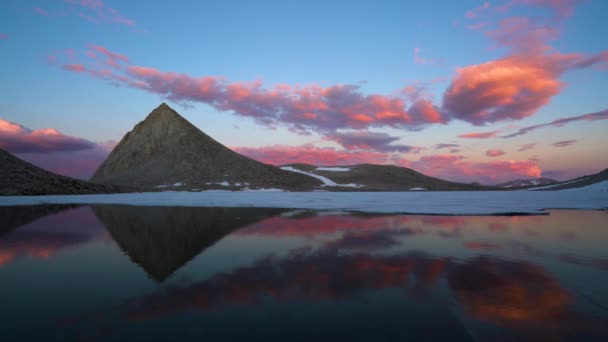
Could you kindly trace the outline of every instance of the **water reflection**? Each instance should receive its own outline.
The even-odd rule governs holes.
[[[73,247],[92,240],[97,237],[100,230],[93,227],[98,224],[90,214],[90,208],[65,205],[40,205],[36,206],[24,206],[14,207],[12,211],[9,207],[0,207],[1,222],[0,227],[0,267],[7,265],[21,257],[31,257],[41,259],[48,259],[61,250]]]
[[[23,207],[0,211],[3,216],[0,239],[0,277],[16,281],[0,283],[0,300],[14,300],[8,307],[25,308],[0,315],[0,319],[13,323],[7,335],[17,338],[32,337],[33,331],[22,327],[33,324],[46,327],[47,334],[62,340],[79,336],[89,340],[104,331],[111,340],[145,336],[149,339],[176,338],[175,331],[193,331],[192,340],[203,335],[216,341],[253,337],[274,340],[328,337],[370,340],[421,339],[486,340],[601,340],[608,338],[608,265],[607,234],[608,213],[600,211],[552,211],[550,215],[496,217],[384,215],[249,208],[186,208],[101,205],[89,207]],[[65,305],[59,308],[48,305],[45,312],[30,298],[55,298]],[[48,284],[42,289],[24,283],[42,270],[46,272],[37,280]],[[65,283],[81,283],[79,288],[97,288],[94,293],[67,287]],[[58,329],[57,321],[73,323],[67,328]],[[48,285],[59,279],[68,279],[54,287]]]
[[[135,263],[139,265],[154,279],[161,282],[199,253],[233,231],[243,226],[281,213],[283,209],[243,208],[206,208],[174,207],[143,207],[119,205],[93,206],[95,214],[108,230],[115,241],[131,259]]]

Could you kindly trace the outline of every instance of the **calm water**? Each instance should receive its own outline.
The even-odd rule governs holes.
[[[365,341],[424,340],[606,340],[608,336],[608,211],[554,211],[542,216],[447,216],[367,215],[274,209],[194,208],[107,206],[25,206],[0,209],[0,322],[2,341],[47,340],[217,340],[306,341],[318,339]]]

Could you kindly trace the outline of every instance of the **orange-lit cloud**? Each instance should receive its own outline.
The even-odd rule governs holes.
[[[498,131],[492,131],[490,132],[474,132],[458,135],[459,138],[474,139],[481,139],[494,138],[500,132]]]
[[[486,156],[495,157],[501,156],[505,154],[506,154],[506,152],[500,149],[490,149],[485,152]]]
[[[449,87],[444,94],[442,108],[449,116],[478,125],[507,120],[519,120],[533,115],[556,95],[560,93],[564,85],[559,79],[568,70],[608,64],[608,51],[590,55],[579,53],[559,53],[550,45],[561,33],[563,20],[573,12],[575,1],[543,0],[514,0],[500,7],[500,12],[509,13],[513,7],[524,6],[536,6],[549,11],[550,15],[546,17],[509,16],[499,20],[493,25],[487,21],[493,21],[492,16],[488,16],[488,7],[483,6],[467,13],[468,19],[487,20],[476,27],[484,32],[497,45],[508,49],[507,55],[499,59],[459,68]]]

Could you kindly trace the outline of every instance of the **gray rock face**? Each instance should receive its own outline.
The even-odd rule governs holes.
[[[204,186],[210,183],[247,183],[252,188],[266,188],[273,187],[291,190],[308,190],[320,185],[319,181],[310,177],[285,171],[271,165],[261,163],[230,150],[201,131],[164,103],[148,115],[146,119],[135,126],[131,132],[127,133],[94,174],[90,181],[107,184],[143,187],[151,187],[182,183],[189,187]]]
[[[84,194],[103,193],[124,192],[129,190],[113,186],[95,184],[55,174],[40,168],[18,158],[5,151],[0,149],[0,195],[47,195],[70,194]]]

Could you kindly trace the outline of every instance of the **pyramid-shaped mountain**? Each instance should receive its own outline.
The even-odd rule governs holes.
[[[202,187],[215,184],[236,184],[253,188],[277,188],[293,190],[303,190],[310,189],[320,184],[317,179],[304,175],[282,170],[271,165],[264,164],[236,153],[214,140],[189,122],[166,104],[163,103],[149,114],[145,120],[137,124],[131,132],[127,133],[94,174],[90,181],[106,184],[145,187],[163,187],[175,184],[184,184],[189,188]]]

